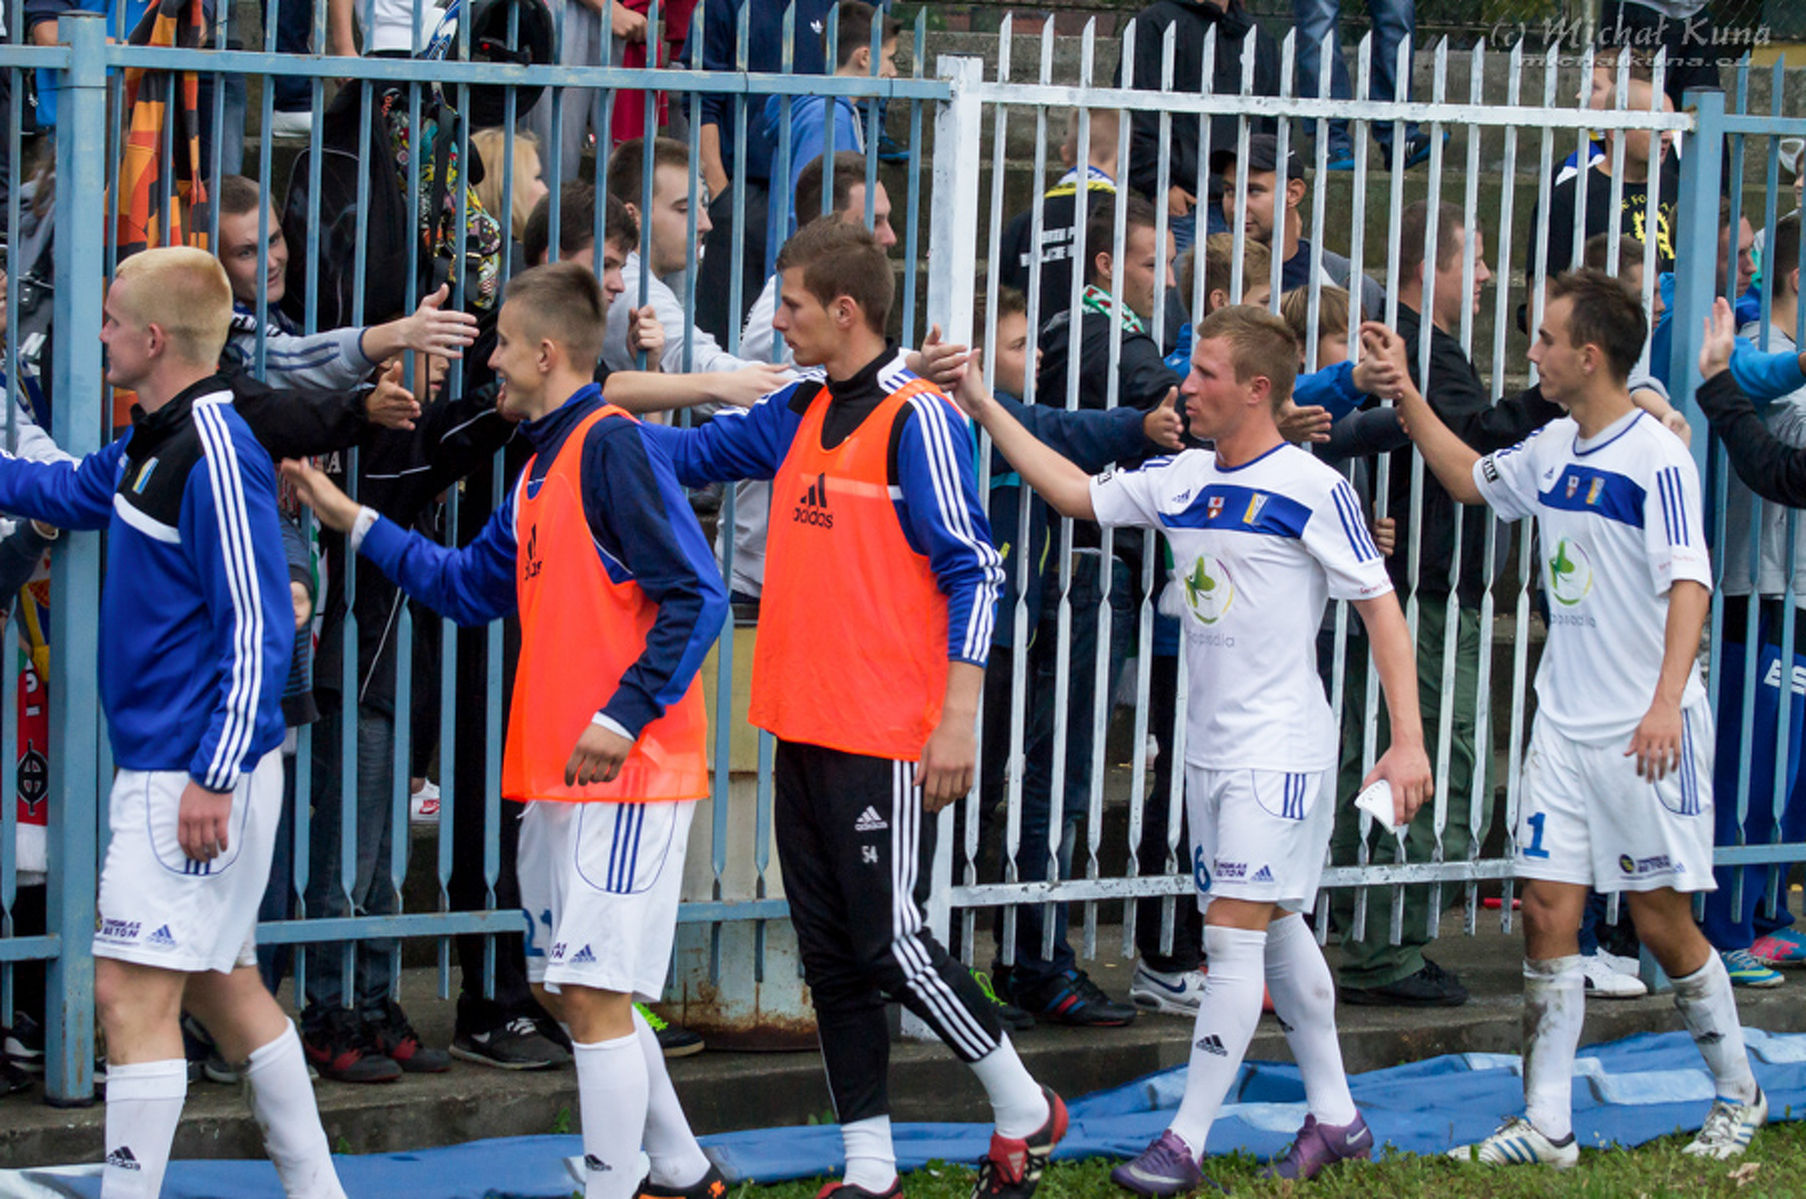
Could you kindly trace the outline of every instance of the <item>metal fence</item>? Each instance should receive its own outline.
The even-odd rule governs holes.
[[[1091,112],[1150,117],[1157,133],[1157,196],[1177,183],[1204,203],[1191,219],[1208,227],[1212,149],[1233,149],[1239,166],[1220,181],[1236,214],[1249,192],[1248,138],[1269,125],[1283,148],[1310,146],[1310,186],[1300,215],[1314,328],[1330,251],[1346,257],[1354,280],[1370,274],[1385,293],[1384,317],[1397,320],[1398,220],[1409,199],[1451,199],[1482,237],[1465,239],[1462,287],[1489,257],[1501,282],[1477,312],[1466,307],[1452,334],[1485,364],[1493,397],[1510,394],[1522,376],[1521,335],[1512,330],[1525,260],[1543,249],[1547,222],[1527,229],[1527,209],[1549,212],[1558,159],[1572,148],[1584,161],[1593,132],[1687,137],[1672,220],[1675,230],[1673,400],[1693,418],[1695,454],[1705,461],[1704,427],[1690,401],[1699,320],[1714,294],[1720,147],[1727,144],[1734,202],[1766,188],[1762,225],[1774,235],[1781,137],[1806,135],[1806,120],[1726,113],[1724,99],[1698,95],[1687,114],[1578,106],[1592,63],[1538,62],[1520,46],[1509,54],[1436,48],[1431,96],[1408,104],[1366,100],[1372,65],[1366,41],[1357,60],[1355,104],[1155,88],[1153,80],[1094,77],[1095,33],[1083,37],[1077,77],[1057,77],[1051,24],[1027,70],[1006,28],[997,60],[942,59],[929,71],[927,38],[921,21],[903,35],[903,78],[792,75],[788,50],[774,69],[752,69],[746,49],[748,7],[703,4],[692,39],[713,22],[737,22],[738,70],[624,68],[605,38],[596,66],[471,63],[468,30],[455,33],[461,61],[323,58],[276,54],[273,28],[257,53],[107,43],[100,20],[68,17],[56,45],[0,47],[15,97],[24,73],[39,70],[59,85],[53,156],[55,227],[106,236],[62,236],[54,241],[52,433],[74,455],[111,437],[113,418],[89,338],[100,326],[100,289],[115,258],[123,70],[142,68],[167,87],[171,71],[195,71],[222,97],[234,79],[253,94],[267,130],[273,113],[273,78],[307,81],[314,128],[308,194],[318,203],[321,118],[335,85],[361,90],[366,109],[383,86],[401,87],[414,130],[437,91],[466,111],[473,87],[501,88],[501,228],[510,229],[515,136],[527,119],[518,91],[547,88],[553,103],[543,173],[549,182],[571,174],[555,99],[581,88],[598,135],[595,179],[607,178],[610,115],[618,95],[654,87],[672,94],[671,128],[687,126],[691,163],[684,269],[674,285],[686,328],[668,331],[688,363],[698,295],[703,99],[729,99],[719,137],[735,149],[729,237],[707,241],[736,266],[751,254],[746,161],[767,98],[778,98],[777,174],[791,166],[790,109],[798,97],[840,96],[862,103],[866,220],[888,188],[900,238],[901,304],[894,332],[919,344],[930,324],[984,344],[992,378],[1004,221],[1027,209],[1037,243],[1046,226],[1040,198],[1057,173],[1049,162],[1070,109],[1080,112],[1076,159],[1091,150]],[[1181,827],[1180,772],[1150,797],[1150,736],[1169,761],[1183,754],[1184,686],[1174,688],[1172,717],[1154,717],[1158,597],[1165,577],[1153,537],[1106,534],[1089,545],[1066,521],[1056,531],[1049,628],[1054,642],[1044,678],[1035,678],[1026,597],[1040,566],[1016,554],[1017,599],[997,625],[1008,631],[1008,668],[990,702],[1008,704],[982,745],[980,774],[992,781],[941,819],[930,918],[982,967],[989,953],[1007,966],[1028,948],[1018,928],[1054,903],[1078,904],[1081,957],[1135,953],[1138,921],[1170,948],[1180,907],[1195,889]],[[1435,661],[1442,694],[1470,686],[1475,742],[1467,779],[1450,780],[1462,755],[1453,705],[1427,730],[1439,784],[1425,845],[1406,855],[1371,834],[1364,816],[1347,859],[1337,859],[1324,882],[1339,897],[1338,927],[1359,937],[1374,919],[1389,939],[1434,935],[1407,922],[1407,883],[1429,888],[1426,922],[1460,899],[1466,930],[1479,927],[1483,887],[1502,889],[1501,925],[1511,927],[1509,838],[1521,784],[1537,604],[1529,531],[1484,526],[1488,559],[1515,564],[1488,587],[1471,618],[1477,642],[1461,639],[1459,523],[1451,562],[1425,561],[1413,536],[1397,548],[1416,587],[1407,611],[1414,631],[1443,630]],[[25,935],[14,925],[20,906],[19,828],[42,804],[20,804],[25,771],[0,773],[0,1013],[18,1004],[16,968],[27,961],[48,965],[48,1092],[58,1102],[88,1096],[94,1048],[90,931],[110,769],[92,681],[101,568],[96,537],[74,536],[54,556],[47,677],[49,687],[48,889],[45,932]],[[806,1015],[772,851],[772,741],[744,723],[744,691],[754,625],[727,628],[705,673],[714,715],[714,789],[688,862],[674,992],[687,1020],[732,1031],[785,1029]],[[443,770],[443,811],[427,849],[408,833],[407,777],[414,772],[413,728],[395,718],[386,820],[391,850],[377,867],[394,897],[411,897],[387,914],[295,918],[260,925],[260,943],[307,945],[413,939],[436,947],[441,993],[450,993],[452,937],[527,929],[522,915],[496,895],[503,874],[499,785],[503,640],[499,627],[463,631],[446,625],[436,729],[442,753],[460,737],[456,713],[480,705],[489,782],[478,795],[460,794]],[[1355,623],[1339,605],[1322,639],[1326,686],[1362,769],[1379,750],[1373,674]],[[354,885],[358,794],[354,724],[343,722],[338,759],[339,897],[349,902]],[[453,829],[459,805],[481,805],[482,896],[475,911],[452,911]],[[1366,134],[1414,122],[1432,134],[1426,167],[1390,173],[1378,168]],[[1424,469],[1380,458],[1371,473],[1376,516],[1387,516],[1393,470],[1408,470],[1407,515],[1416,516]],[[463,638],[487,646],[487,684],[477,697],[459,690],[451,664]],[[396,713],[409,710],[414,681],[412,616],[398,610]],[[50,281],[8,275],[7,363],[21,363],[20,311],[32,288]],[[6,206],[8,246],[25,246],[41,192],[12,187]],[[321,226],[316,208],[303,245],[305,309],[299,323],[315,324]],[[299,730],[294,836],[309,845],[310,733]],[[1721,863],[1787,862],[1806,844],[1764,842],[1720,848]],[[1348,117],[1356,138],[1354,170],[1327,170],[1327,121]],[[212,137],[206,174],[231,166],[226,104],[202,106]],[[277,147],[263,137],[246,157],[266,196],[279,196]],[[1197,130],[1197,175],[1179,180],[1168,151],[1179,129]],[[1024,791],[1031,767],[1043,770],[1044,806],[1071,812],[1076,830],[1033,811]],[[1114,294],[1121,294],[1128,232],[1120,206],[1109,245]],[[301,953],[297,985],[308,970],[351,971],[350,951]],[[7,671],[0,738],[18,744],[17,680]],[[1781,822],[1788,791],[1736,796],[1740,816],[1766,803]],[[907,161],[880,166],[876,144],[887,129],[907,143]],[[468,210],[464,189],[455,190],[454,260],[463,261]],[[416,196],[429,160],[419,151],[403,154],[407,194]],[[309,883],[307,853],[297,850],[288,885],[303,902]],[[1113,717],[1126,729],[1129,762],[1106,756]],[[1241,276],[1243,239],[1234,224],[1232,295],[1256,282]],[[25,148],[16,104],[5,132],[12,163]],[[1039,401],[1076,407],[1078,366],[1071,358],[1065,393]],[[1205,300],[1202,264],[1181,301],[1197,313]],[[740,315],[751,298],[730,268],[729,309]],[[1123,396],[1114,340],[1107,370],[1112,405]],[[1130,138],[1119,138],[1114,181],[1130,176]],[[1654,297],[1656,241],[1643,256],[1644,294]],[[356,694],[355,655],[346,652],[339,694]],[[500,498],[450,494],[447,537],[462,505]],[[1732,113],[1747,109],[1748,67],[1733,84]],[[1028,361],[1050,313],[1031,308]],[[647,148],[640,209],[652,206],[652,152]],[[4,652],[18,659],[22,625],[9,621]],[[1086,261],[1083,221],[1071,230],[1073,262]],[[652,222],[642,222],[639,260],[652,261]],[[1331,937],[1330,894],[1318,906],[1320,937]],[[1276,306],[1284,264],[1274,255],[1269,287]],[[1169,285],[1160,272],[1153,315],[1165,312]],[[738,315],[721,340],[731,354],[741,341]],[[1179,218],[1160,205],[1157,244]],[[647,303],[650,271],[623,302]],[[1075,590],[1074,567],[1094,572],[1091,591]],[[1163,81],[1171,83],[1175,43],[1164,42]],[[260,326],[271,304],[261,284],[254,306]],[[1297,51],[1290,37],[1281,48],[1288,81]],[[1722,644],[1722,600],[1714,606],[1714,648]],[[1074,631],[1091,627],[1090,647],[1073,652]],[[1747,697],[1758,683],[1753,658],[1741,680]],[[717,518],[731,529],[736,509],[730,494]],[[1183,637],[1167,676],[1183,679]],[[174,144],[159,141],[167,187]],[[1626,217],[1613,182],[1612,230]],[[562,224],[552,186],[551,247]],[[1052,950],[1052,922],[1041,920],[1043,955]],[[383,153],[366,128],[360,156]],[[1001,910],[994,942],[980,917]],[[16,404],[23,383],[9,370],[8,398]],[[732,536],[722,550],[724,573],[733,571]],[[366,248],[353,264],[361,297]],[[980,455],[981,487],[998,482]],[[644,132],[656,132],[656,105],[648,105]],[[1120,940],[1099,933],[1121,915]],[[455,131],[466,162],[470,129]],[[1159,904],[1139,917],[1133,897]],[[223,10],[216,43],[230,43]]]

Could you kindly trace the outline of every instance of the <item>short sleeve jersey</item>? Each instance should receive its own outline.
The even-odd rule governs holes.
[[[1287,444],[1237,467],[1222,467],[1209,449],[1151,460],[1138,470],[1104,473],[1090,483],[1094,511],[1102,525],[1158,528],[1170,542],[1175,568],[1168,594],[1178,596],[1188,673],[1186,763],[1208,769],[1252,769],[1297,772],[1330,769],[1337,761],[1336,725],[1316,669],[1316,637],[1328,598],[1364,600],[1393,590],[1348,480],[1306,452]]]
[[[1668,591],[1677,579],[1712,585],[1704,538],[1698,472],[1685,446],[1654,420],[1637,410],[1586,440],[1571,417],[1554,421],[1517,445],[1479,459],[1473,469],[1474,480],[1486,502],[1504,519],[1537,518],[1539,567],[1549,609],[1549,639],[1535,680],[1539,714],[1571,740],[1594,743],[1629,740],[1653,700],[1664,654]],[[1704,699],[1697,663],[1691,668],[1682,705]]]

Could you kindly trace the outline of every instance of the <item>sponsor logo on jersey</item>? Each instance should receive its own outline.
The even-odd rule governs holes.
[[[108,1153],[105,1159],[105,1164],[114,1168],[132,1171],[140,1171],[142,1167],[129,1146],[121,1146]]]
[[[1258,518],[1261,511],[1265,506],[1269,497],[1264,493],[1256,492],[1250,499],[1241,522],[1246,525],[1253,525]]]
[[[1205,626],[1215,624],[1228,612],[1235,595],[1234,584],[1223,562],[1212,555],[1198,555],[1192,569],[1182,580],[1187,605],[1194,617]],[[1221,498],[1212,496],[1208,504],[1219,505]]]
[[[584,1166],[588,1172],[597,1173],[611,1172],[614,1168],[594,1154],[586,1154],[584,1158]]]
[[[159,460],[155,457],[151,457],[142,465],[132,485],[132,489],[135,494],[142,494],[145,490],[152,475],[157,466]]]
[[[1620,855],[1619,864],[1621,869],[1625,874],[1637,876],[1654,872],[1676,869],[1676,865],[1668,855],[1655,855],[1635,860],[1628,854]]]
[[[138,939],[141,929],[141,922],[107,918],[101,921],[101,926],[97,935],[101,940],[134,941]]]
[[[830,511],[825,483],[825,474],[818,474],[817,480],[811,484],[797,503],[793,515],[793,521],[826,529],[833,528],[833,516]]]
[[[147,942],[150,946],[162,949],[173,949],[177,943],[168,925],[164,924],[157,929],[147,938]]]
[[[1227,1051],[1217,1034],[1207,1034],[1195,1043],[1195,1047],[1200,1051],[1221,1057],[1227,1057]]]
[[[1215,872],[1217,877],[1226,880],[1240,880],[1246,878],[1248,868],[1246,863],[1229,861],[1218,859],[1215,863]]]
[[[1264,864],[1253,876],[1251,881],[1259,883],[1261,882],[1270,883],[1274,881],[1273,876],[1269,867]]]
[[[523,574],[524,579],[531,580],[537,577],[541,570],[543,565],[537,554],[536,545],[537,525],[530,529],[526,550],[527,561]]]
[[[1593,569],[1590,556],[1579,542],[1572,538],[1561,538],[1548,561],[1549,592],[1559,604],[1570,607],[1579,604],[1590,591],[1593,584]],[[1578,480],[1570,476],[1568,481],[1571,495]]]
[[[1588,506],[1594,506],[1598,503],[1605,481],[1603,477],[1595,477],[1589,486],[1585,502]]]
[[[1489,483],[1497,483],[1501,477],[1493,455],[1488,455],[1481,460],[1481,468],[1484,479]]]
[[[1796,663],[1791,669],[1791,689],[1793,694],[1806,696],[1806,666]],[[1782,668],[1779,658],[1771,662],[1763,681],[1765,687],[1778,689],[1780,685]]]
[[[562,941],[553,943],[549,955],[549,960],[553,962],[560,962],[564,959],[567,949],[567,943]]]
[[[586,944],[571,958],[571,964],[595,964],[597,959],[590,946]]]
[[[868,805],[856,820],[855,825],[855,832],[870,832],[888,829],[888,824],[873,806]]]
[[[1187,489],[1172,497],[1170,502],[1175,506],[1181,506],[1187,504],[1190,500],[1193,494],[1191,489]]]

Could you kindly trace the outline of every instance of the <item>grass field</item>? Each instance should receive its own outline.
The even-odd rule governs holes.
[[[1706,1164],[1679,1152],[1690,1136],[1670,1136],[1632,1150],[1583,1151],[1579,1167],[1565,1174],[1523,1167],[1479,1168],[1431,1158],[1400,1155],[1376,1163],[1336,1168],[1309,1184],[1255,1182],[1258,1161],[1244,1155],[1210,1159],[1206,1172],[1236,1195],[1253,1197],[1308,1196],[1312,1199],[1389,1199],[1407,1196],[1430,1196],[1436,1199],[1542,1199],[1549,1196],[1578,1196],[1584,1199],[1690,1199],[1734,1195],[1779,1199],[1806,1195],[1806,1125],[1794,1121],[1765,1128],[1743,1160]],[[1127,1195],[1109,1183],[1110,1161],[1089,1161],[1051,1165],[1042,1181],[1036,1199],[1086,1199]],[[973,1173],[968,1167],[938,1163],[904,1177],[907,1199],[969,1199]],[[731,1192],[732,1199],[813,1199],[823,1179],[764,1187],[745,1185]]]

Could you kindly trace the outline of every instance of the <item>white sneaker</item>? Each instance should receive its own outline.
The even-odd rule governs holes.
[[[1754,1103],[1743,1104],[1722,1098],[1716,1099],[1698,1136],[1682,1150],[1686,1154],[1723,1160],[1741,1155],[1747,1148],[1755,1131],[1766,1122],[1768,1111],[1766,1096],[1760,1089]]]
[[[412,823],[429,825],[438,823],[441,809],[441,791],[435,783],[429,779],[424,781],[420,790],[412,794],[410,805],[410,818]]]
[[[1602,952],[1582,957],[1582,965],[1585,993],[1605,998],[1620,999],[1641,997],[1647,995],[1647,988],[1640,978],[1622,973],[1606,960],[1606,955]]]
[[[1188,1016],[1197,1014],[1206,985],[1206,977],[1203,971],[1167,972],[1154,971],[1139,961],[1132,979],[1129,997],[1134,1006],[1143,1010]]]
[[[306,140],[310,138],[313,126],[311,109],[296,112],[274,111],[271,118],[270,135],[274,140]]]
[[[1616,972],[1641,979],[1641,963],[1639,957],[1618,955],[1599,947],[1594,955]]]
[[[1447,1156],[1458,1161],[1497,1165],[1522,1164],[1544,1164],[1559,1169],[1573,1168],[1578,1162],[1579,1150],[1572,1133],[1558,1146],[1532,1125],[1526,1117],[1508,1118],[1496,1131],[1479,1143],[1458,1147],[1449,1151]]]

